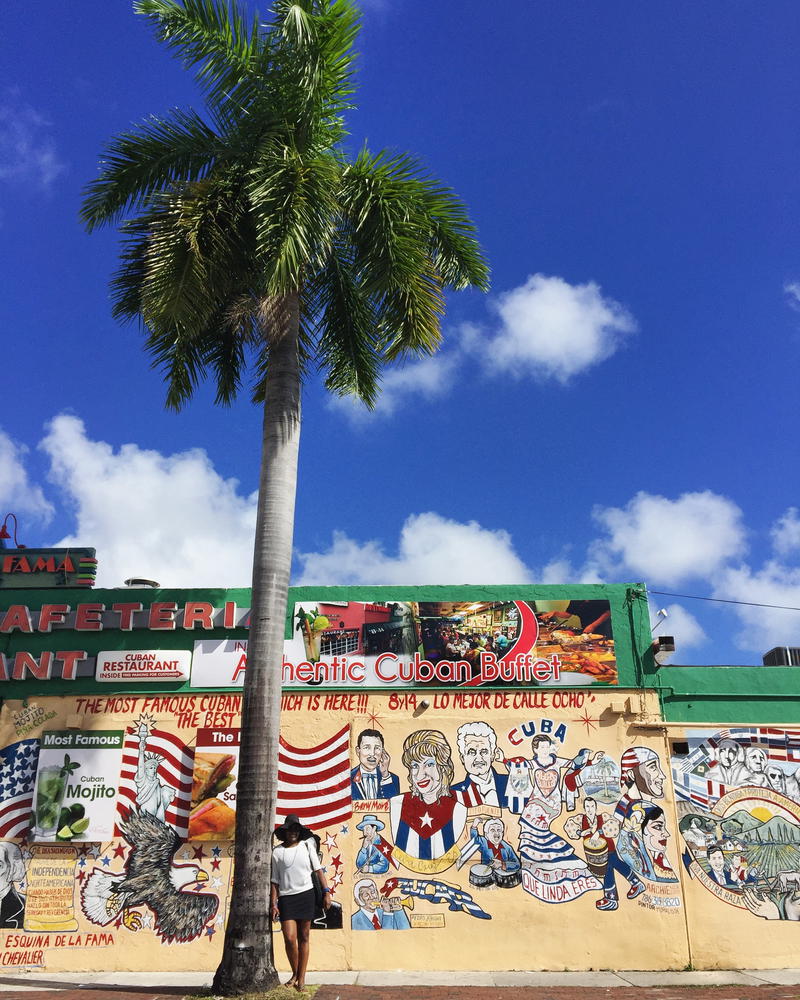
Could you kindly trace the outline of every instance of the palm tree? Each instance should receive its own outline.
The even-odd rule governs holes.
[[[112,281],[113,312],[121,320],[138,319],[146,333],[146,348],[166,380],[166,406],[178,410],[189,400],[201,379],[213,379],[218,403],[231,404],[249,374],[253,397],[264,409],[247,672],[243,700],[234,884],[223,956],[214,984],[215,992],[236,993],[275,985],[269,913],[270,844],[275,811],[281,664],[291,559],[303,373],[314,366],[325,373],[325,387],[336,394],[356,394],[370,407],[376,401],[381,367],[405,356],[432,353],[439,344],[444,290],[488,286],[488,272],[463,203],[405,155],[362,152],[346,157],[344,114],[351,107],[353,58],[359,18],[351,0],[276,0],[269,23],[247,18],[238,0],[136,0],[134,9],[149,19],[159,40],[174,49],[205,91],[206,115],[183,109],[150,119],[111,140],[98,176],[86,189],[81,215],[88,229],[118,223],[123,239],[119,268]]]

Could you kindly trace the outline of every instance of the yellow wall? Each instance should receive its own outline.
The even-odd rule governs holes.
[[[396,839],[387,802],[353,802],[353,817],[328,829],[316,829],[323,839],[323,863],[344,913],[344,930],[314,931],[310,964],[317,969],[676,969],[690,962],[675,809],[669,778],[669,749],[657,720],[655,696],[621,691],[530,691],[397,693],[390,695],[292,695],[285,703],[281,734],[293,747],[312,747],[349,725],[351,767],[358,735],[365,727],[380,730],[402,793],[410,792],[410,777],[401,760],[404,741],[417,730],[441,732],[452,750],[455,784],[466,776],[457,748],[457,729],[465,723],[482,721],[494,728],[500,757],[531,759],[531,736],[544,730],[554,735],[558,756],[571,760],[584,749],[596,757],[570,810],[557,791],[548,800],[553,809],[537,836],[551,836],[563,846],[566,821],[583,811],[582,800],[600,759],[608,761],[603,789],[595,792],[600,813],[613,814],[620,795],[620,760],[634,746],[650,752],[667,776],[662,795],[644,794],[644,803],[663,807],[669,839],[662,875],[674,881],[644,880],[645,891],[635,900],[625,898],[631,883],[618,873],[619,906],[602,912],[595,905],[604,895],[599,882],[576,898],[557,903],[543,902],[522,886],[482,888],[470,883],[470,872],[480,859],[475,853],[459,868],[454,858],[467,843],[474,818],[500,815],[505,825],[504,839],[526,866],[523,836],[530,824],[507,805],[467,807],[450,862],[422,863],[409,850],[402,865],[372,877],[380,889],[390,877],[405,879],[390,895],[406,900],[411,933],[382,930],[378,949],[371,930],[351,930],[356,855],[362,843],[357,824],[369,813],[385,825],[381,835],[391,844]],[[231,873],[231,844],[205,841],[180,847],[175,861],[202,865],[210,878],[199,891],[218,895],[218,915],[197,939],[181,944],[163,944],[153,926],[154,916],[146,905],[133,906],[126,916],[131,926],[97,926],[81,910],[82,886],[94,868],[121,875],[130,855],[130,846],[121,835],[107,844],[42,848],[23,844],[27,867],[44,868],[72,912],[60,914],[67,929],[44,936],[40,931],[0,929],[0,952],[5,969],[26,963],[50,970],[213,970],[220,954]],[[0,714],[0,748],[21,739],[23,718],[27,737],[72,725],[86,730],[130,728],[143,711],[151,714],[160,730],[176,733],[190,746],[200,725],[238,725],[238,718],[209,720],[202,695],[182,696],[182,715],[166,701],[70,697],[5,703]],[[749,943],[761,953],[763,941],[753,942],[754,915],[733,912],[709,930],[712,908],[723,905],[691,883],[686,890],[694,966],[785,964],[792,927],[781,926],[760,961],[743,951]],[[438,883],[466,904],[433,901],[431,883]],[[528,771],[536,799],[554,778],[537,775]],[[584,842],[569,839],[577,867],[583,866]],[[41,855],[60,855],[61,874]],[[39,877],[32,874],[26,892],[35,897]],[[467,911],[473,903],[490,917],[484,920]],[[567,767],[558,764],[556,780],[563,786]],[[280,940],[276,937],[277,961],[285,968]],[[506,765],[496,762],[495,769],[505,775]],[[535,823],[533,804],[527,815]]]

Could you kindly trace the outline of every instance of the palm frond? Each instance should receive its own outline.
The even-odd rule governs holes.
[[[186,68],[194,67],[196,79],[206,93],[210,104],[220,108],[230,101],[238,110],[247,107],[263,76],[269,56],[259,30],[257,15],[247,18],[236,0],[229,3],[211,0],[135,0],[134,10],[148,18],[155,29],[156,37],[178,53]]]
[[[420,183],[420,195],[424,211],[430,223],[433,258],[444,285],[455,290],[463,290],[471,285],[485,292],[489,291],[489,267],[476,238],[476,229],[469,216],[465,205],[451,189],[440,186],[427,178],[421,178]]]
[[[325,388],[339,396],[355,394],[371,409],[377,400],[380,372],[383,359],[378,346],[379,326],[374,300],[365,291],[362,279],[354,263],[352,249],[341,236],[336,242],[325,266],[315,280],[315,312],[319,334],[316,353],[318,366],[326,372]]]
[[[115,138],[107,149],[99,177],[86,186],[80,216],[89,231],[103,224],[115,223],[124,212],[142,207],[154,192],[168,188],[179,180],[183,182],[195,180],[204,176],[223,152],[223,144],[218,135],[195,112],[175,110],[167,117],[153,117],[140,125],[136,131],[125,132]]]
[[[310,159],[299,156],[295,150],[278,148],[265,152],[262,160],[250,170],[248,192],[255,220],[255,236],[268,276],[268,292],[273,295],[283,294],[302,285],[304,275],[326,257],[332,236],[340,172],[338,162],[331,156]]]

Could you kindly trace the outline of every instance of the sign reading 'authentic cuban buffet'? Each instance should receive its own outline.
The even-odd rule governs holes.
[[[298,603],[294,608],[292,637],[285,642],[282,672],[283,688],[332,687],[464,686],[544,686],[618,683],[609,601],[603,600],[566,601],[330,603]],[[242,686],[247,668],[246,642],[204,639],[195,643],[191,684],[195,687]]]

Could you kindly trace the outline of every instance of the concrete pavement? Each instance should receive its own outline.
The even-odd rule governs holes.
[[[646,972],[639,971],[555,972],[522,971],[485,973],[471,972],[310,972],[307,979],[310,984],[324,984],[316,995],[316,1000],[494,1000],[542,1000],[542,989],[550,1000],[608,1000],[607,990],[614,989],[614,1000],[640,1000],[642,988],[647,988],[648,998],[704,1000],[706,991],[716,1000],[800,1000],[800,969],[756,970]],[[15,974],[0,972],[0,991],[3,1000],[38,1000],[45,997],[61,1000],[97,1000],[98,995],[112,1000],[171,1000],[208,989],[212,980],[209,973],[39,973],[35,971]]]

